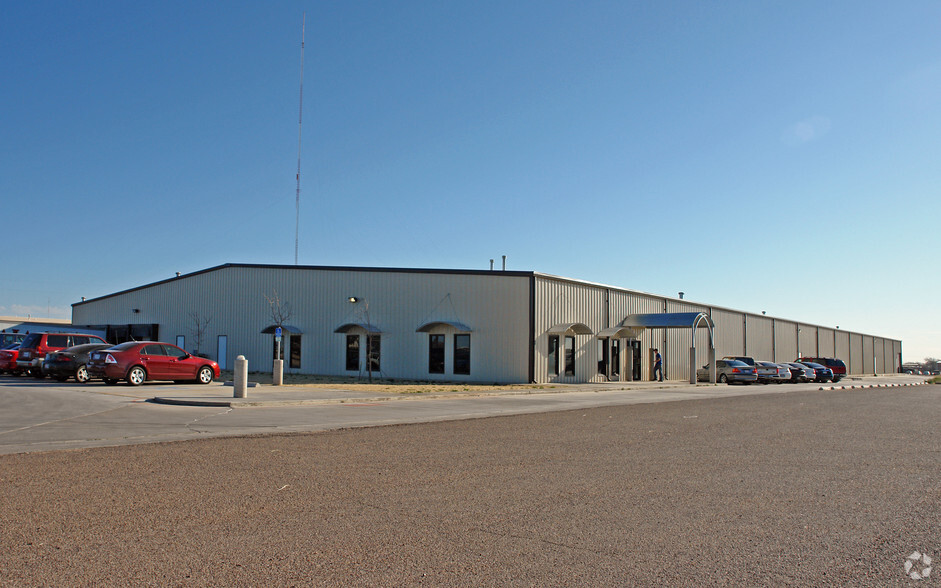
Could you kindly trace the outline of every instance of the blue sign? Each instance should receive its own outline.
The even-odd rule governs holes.
[[[279,338],[282,336],[282,328],[280,327],[276,327],[275,332],[275,336]]]

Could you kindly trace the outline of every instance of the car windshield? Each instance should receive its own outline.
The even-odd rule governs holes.
[[[122,343],[109,348],[109,350],[120,351],[125,351],[130,349],[140,344],[137,342],[131,341],[129,342]]]
[[[738,360],[726,360],[727,366],[730,367],[748,367],[748,364]]]
[[[28,335],[21,344],[21,348],[35,348],[41,340],[42,334],[40,333],[34,333]]]

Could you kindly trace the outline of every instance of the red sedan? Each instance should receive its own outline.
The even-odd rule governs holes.
[[[208,384],[220,375],[219,365],[215,361],[192,355],[172,344],[148,341],[143,341],[122,343],[113,347],[92,352],[87,365],[88,376],[92,378],[100,378],[107,384],[112,385],[123,379],[135,387],[149,380],[171,380],[177,382],[187,381]]]

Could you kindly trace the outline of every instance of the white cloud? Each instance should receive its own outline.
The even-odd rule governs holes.
[[[62,319],[71,319],[71,307],[57,307],[45,306],[12,304],[8,306],[0,306],[0,315],[20,317]]]
[[[825,136],[829,131],[831,127],[831,122],[829,118],[822,116],[814,116],[798,122],[792,125],[785,130],[782,137],[782,141],[788,145],[798,145],[810,142]]]

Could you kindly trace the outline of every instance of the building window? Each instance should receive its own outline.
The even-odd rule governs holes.
[[[548,367],[549,375],[559,375],[559,339],[558,335],[550,335],[548,338]]]
[[[359,335],[347,335],[346,340],[346,371],[359,371],[360,363],[360,339]]]
[[[185,336],[179,334],[176,338],[176,346],[182,349],[185,349]]]
[[[301,367],[301,335],[295,334],[290,337],[290,345],[289,368],[298,369]]]
[[[470,334],[456,334],[454,337],[454,374],[470,375],[470,355],[471,351],[470,344]]]
[[[380,358],[381,354],[380,335],[367,335],[367,346],[368,350],[369,372],[380,372]]]
[[[564,345],[565,345],[564,353],[565,357],[565,375],[570,376],[575,376],[575,336],[566,336]]]
[[[431,334],[429,337],[429,363],[428,372],[434,374],[443,374],[445,371],[445,335],[441,334]]]

